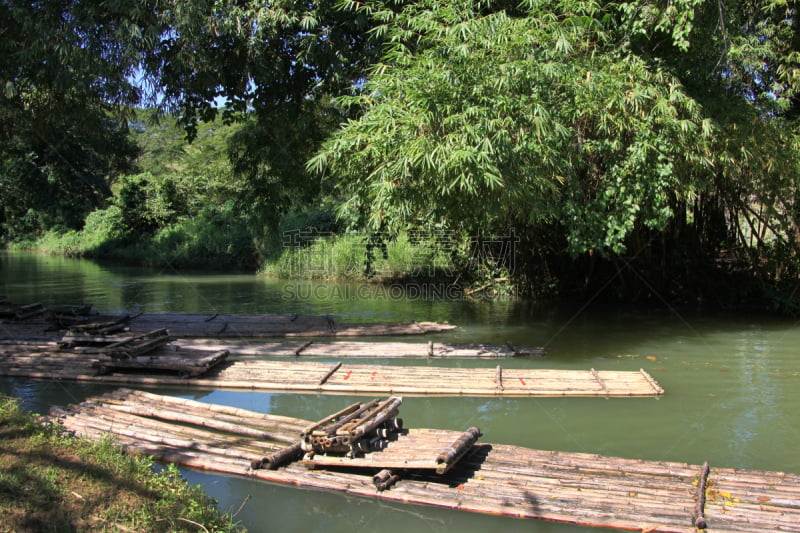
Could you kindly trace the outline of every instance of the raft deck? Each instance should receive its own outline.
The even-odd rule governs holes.
[[[109,328],[116,329],[123,325],[132,331],[141,332],[162,328],[167,328],[172,336],[187,338],[226,338],[230,339],[257,338],[392,336],[419,335],[451,331],[457,327],[449,324],[433,322],[353,323],[340,322],[331,316],[236,314],[143,313],[134,315],[106,315],[100,314],[78,315],[44,315],[45,309],[37,307],[37,314],[15,318],[11,316],[0,324],[0,339],[12,339],[51,340],[67,329],[91,333]]]
[[[664,533],[695,533],[697,524],[713,532],[770,531],[800,531],[800,476],[795,474],[732,469],[671,462],[635,460],[588,454],[545,451],[505,445],[474,443],[463,458],[443,475],[427,470],[404,470],[389,489],[378,491],[372,469],[340,469],[329,465],[312,471],[296,461],[274,469],[251,469],[252,464],[296,442],[310,421],[128,390],[122,390],[66,408],[54,408],[51,414],[58,417],[67,429],[94,439],[113,434],[129,452],[147,454],[160,460],[212,471],[390,501],[575,524]],[[425,432],[452,439],[460,434],[453,430],[408,430],[422,441],[432,441]]]
[[[504,368],[498,364],[495,368],[457,368],[426,366],[403,366],[297,361],[238,360],[232,359],[220,362],[200,377],[182,377],[145,368],[138,373],[122,372],[110,367],[108,373],[99,376],[97,366],[106,360],[96,355],[61,352],[51,345],[13,344],[0,345],[0,375],[61,380],[68,380],[137,385],[171,385],[302,393],[390,394],[559,397],[566,396],[624,397],[661,395],[665,392],[647,372],[581,370],[528,369]],[[188,361],[208,357],[208,352],[180,350],[180,357]],[[143,361],[149,361],[153,356],[145,354]]]
[[[460,344],[437,342],[387,342],[339,341],[321,342],[316,340],[273,342],[258,342],[229,339],[224,340],[204,339],[177,339],[176,343],[186,348],[213,351],[228,350],[231,354],[270,357],[367,358],[485,358],[542,357],[546,355],[544,347],[516,346],[509,343],[498,345],[480,343]]]

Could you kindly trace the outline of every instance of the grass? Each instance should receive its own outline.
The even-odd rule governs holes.
[[[386,240],[370,248],[368,240],[364,235],[337,235],[318,238],[306,246],[298,245],[284,248],[278,257],[264,263],[261,273],[283,279],[317,279],[347,281],[370,281],[383,282],[407,278],[428,279],[451,274],[455,269],[452,256],[452,248],[442,245],[434,240],[415,240],[404,232],[395,238]]]
[[[87,531],[186,532],[241,532],[246,530],[234,522],[234,516],[218,513],[213,500],[207,497],[199,486],[191,486],[182,479],[177,467],[169,466],[156,473],[149,458],[125,454],[112,439],[91,441],[68,434],[62,427],[42,420],[20,408],[18,402],[12,398],[0,396],[0,532],[64,532]]]

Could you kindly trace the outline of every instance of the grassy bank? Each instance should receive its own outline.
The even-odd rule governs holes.
[[[93,212],[87,218],[85,227],[81,230],[71,230],[64,228],[55,228],[10,244],[12,249],[37,251],[45,254],[108,260],[126,264],[154,267],[170,267],[182,269],[232,270],[254,270],[257,266],[254,238],[245,223],[236,213],[232,202],[204,208],[192,216],[183,216],[160,227],[147,231],[141,231],[130,225],[119,208],[115,206]]]
[[[274,258],[266,262],[262,269],[263,274],[285,279],[318,279],[348,281],[387,281],[408,278],[431,278],[439,276],[452,276],[455,268],[452,249],[430,239],[422,240],[413,238],[406,233],[402,233],[395,238],[371,241],[364,234],[343,234],[316,238],[307,243],[302,241],[292,242],[291,238],[287,239],[281,252]]]
[[[37,420],[36,416],[21,409],[14,399],[0,396],[0,532],[145,531],[149,532],[206,531],[222,532],[245,531],[236,525],[232,516],[218,513],[212,500],[207,497],[199,486],[190,486],[181,477],[176,467],[169,467],[154,473],[150,459],[126,455],[111,439],[94,442],[68,435],[61,427]]]

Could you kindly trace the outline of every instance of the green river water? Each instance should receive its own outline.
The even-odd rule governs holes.
[[[707,459],[713,466],[800,472],[800,321],[773,317],[676,309],[613,309],[594,307],[567,309],[543,308],[512,300],[444,300],[436,287],[411,293],[362,285],[271,280],[248,274],[181,273],[99,265],[93,262],[19,253],[0,253],[0,294],[20,304],[39,301],[47,305],[86,302],[103,311],[332,314],[338,321],[448,321],[459,326],[456,332],[409,341],[487,342],[547,347],[548,357],[499,361],[508,367],[620,370],[646,369],[667,392],[662,398],[630,399],[577,398],[515,399],[406,397],[400,412],[407,426],[462,430],[476,424],[484,433],[483,441],[528,447],[700,464]],[[592,530],[580,527],[396,504],[184,470],[184,476],[218,500],[220,509],[231,511],[252,532],[465,532],[567,532]],[[160,388],[156,392],[313,420],[319,419],[355,401],[356,397],[257,393],[170,388]],[[83,384],[0,378],[0,392],[18,396],[29,409],[45,413],[50,406],[77,402],[111,388]],[[368,362],[402,365],[495,367],[497,360],[372,360]]]

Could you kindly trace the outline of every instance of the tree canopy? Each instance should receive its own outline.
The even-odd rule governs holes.
[[[97,4],[85,1],[24,3],[8,0],[0,2],[0,57],[3,224],[19,228],[26,217],[43,226],[59,223],[79,227],[81,217],[104,202],[116,177],[130,170],[136,150],[126,134],[131,105],[147,102],[174,116],[191,140],[201,124],[217,118],[242,124],[228,140],[229,165],[219,178],[233,212],[246,213],[249,227],[276,228],[283,212],[335,203],[340,219],[353,230],[390,233],[431,225],[459,234],[506,233],[513,227],[522,238],[521,261],[531,267],[520,274],[534,284],[544,270],[559,269],[562,285],[590,277],[640,261],[635,274],[662,293],[685,291],[694,271],[714,272],[724,264],[772,287],[790,285],[798,272],[798,121],[800,117],[800,24],[796,1],[687,0],[386,0],[323,2],[212,0],[189,2],[125,0]]]

